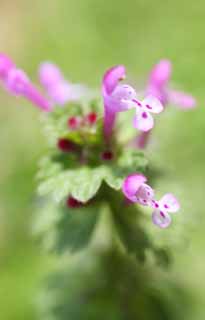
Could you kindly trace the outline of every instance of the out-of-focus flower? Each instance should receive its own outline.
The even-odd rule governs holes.
[[[23,96],[41,109],[48,112],[52,110],[52,107],[49,101],[45,98],[43,96],[39,91],[32,83],[29,79],[25,72],[21,70],[16,68],[15,64],[9,58],[3,54],[1,54],[0,57],[0,77],[3,82],[5,88],[12,94],[19,96]]]
[[[153,203],[152,205],[154,209],[152,216],[152,219],[153,223],[161,228],[166,228],[170,225],[171,221],[171,217],[170,217],[169,213],[175,213],[180,209],[180,205],[177,199],[171,194],[166,194],[158,201],[153,201]]]
[[[88,98],[93,94],[86,86],[79,84],[73,84],[66,80],[63,75],[59,68],[54,64],[49,62],[45,62],[40,65],[39,72],[39,78],[42,85],[45,89],[48,95],[54,103],[62,106],[69,102],[74,102],[79,100],[83,98]]]
[[[159,63],[155,65],[150,74],[150,75],[147,88],[146,93],[150,94],[158,98],[163,104],[163,105],[172,104],[177,106],[182,109],[187,109],[194,108],[196,105],[196,99],[191,95],[181,91],[172,90],[168,85],[171,77],[172,71],[172,65],[170,61],[165,59],[160,61],[159,62]]]

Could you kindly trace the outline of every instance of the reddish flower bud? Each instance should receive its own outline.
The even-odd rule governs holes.
[[[80,125],[81,121],[82,120],[78,117],[72,116],[74,117],[71,117],[69,118],[67,123],[69,128],[69,129],[74,130],[78,129]]]
[[[90,112],[89,114],[85,116],[85,122],[89,125],[91,126],[95,124],[97,120],[97,113],[93,112]]]
[[[68,208],[78,208],[84,205],[83,204],[83,203],[77,200],[71,196],[69,196],[67,200],[66,204]]]
[[[104,151],[101,156],[103,160],[107,160],[105,161],[109,160],[108,161],[112,160],[114,155],[113,154],[111,151],[107,150],[108,151]]]
[[[71,141],[67,139],[62,139],[64,138],[60,139],[59,138],[57,145],[57,146],[61,151],[66,152],[75,152],[77,148],[77,145]]]

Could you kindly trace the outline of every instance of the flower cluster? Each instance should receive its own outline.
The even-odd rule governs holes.
[[[50,161],[60,161],[60,168],[70,166],[66,174],[73,181],[67,183],[63,190],[62,194],[67,193],[67,207],[81,207],[95,195],[104,180],[110,187],[116,190],[121,188],[128,201],[153,208],[152,219],[153,223],[161,228],[167,228],[171,222],[170,213],[178,212],[180,205],[172,194],[165,194],[160,201],[155,200],[154,190],[147,184],[147,178],[141,173],[127,174],[136,170],[138,161],[139,171],[144,172],[140,164],[142,153],[136,150],[131,159],[126,160],[126,156],[129,152],[127,148],[131,146],[130,140],[124,145],[118,141],[115,131],[116,120],[118,113],[134,109],[133,127],[143,132],[137,137],[137,148],[144,148],[154,124],[153,114],[160,114],[168,104],[174,104],[179,106],[183,109],[190,109],[196,106],[196,101],[192,96],[180,91],[174,90],[168,86],[172,70],[170,61],[162,60],[154,67],[150,74],[147,86],[144,91],[145,99],[140,99],[138,94],[134,88],[127,84],[122,84],[121,81],[125,79],[126,71],[122,64],[111,68],[104,74],[102,82],[102,96],[104,107],[104,117],[101,117],[99,108],[96,110],[91,108],[91,103],[96,96],[95,92],[83,85],[74,84],[65,79],[64,75],[57,66],[49,62],[42,63],[39,68],[39,80],[44,90],[45,97],[30,80],[24,71],[17,68],[11,59],[4,54],[0,54],[0,79],[5,89],[15,96],[22,96],[44,111],[49,112],[48,118],[54,114],[52,120],[55,125],[55,149],[50,157]],[[82,181],[78,175],[80,171],[83,177],[88,177],[93,183],[86,181],[84,191],[79,196],[79,189],[83,188]],[[57,178],[57,185],[66,178],[64,170]],[[54,166],[56,170],[50,170],[48,174],[58,172],[59,167]],[[51,189],[55,187],[55,180],[51,180]],[[88,109],[83,109],[87,100]],[[62,130],[58,131],[60,125],[64,126]],[[55,111],[60,110],[56,118]],[[75,156],[69,158],[68,154]],[[74,172],[73,166],[77,170]]]
[[[158,201],[155,200],[155,194],[153,189],[147,184],[147,178],[143,175],[139,173],[135,173],[128,176],[125,180],[123,184],[123,192],[126,198],[132,202],[137,203],[143,206],[148,206],[153,209],[152,218],[153,223],[161,228],[166,228],[170,225],[171,221],[171,217],[170,217],[169,213],[174,213],[178,211],[180,207],[179,203],[175,197],[171,194],[166,194]]]

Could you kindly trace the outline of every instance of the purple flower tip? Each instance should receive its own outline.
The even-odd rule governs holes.
[[[41,64],[39,68],[39,76],[40,82],[45,88],[49,89],[57,84],[63,80],[63,78],[62,74],[60,70],[55,64],[49,62],[45,62]]]
[[[143,184],[147,181],[147,178],[143,175],[140,173],[136,173],[132,174],[129,174],[131,175],[127,176],[123,183],[122,190],[126,198],[133,202],[137,202],[137,198],[136,196],[137,192],[142,185]]]
[[[0,54],[0,77],[2,80],[6,80],[4,79],[6,78],[8,73],[11,69],[15,67],[15,66],[11,59],[4,54]]]
[[[111,68],[104,74],[103,81],[103,92],[109,95],[110,94],[113,92],[119,82],[119,81],[124,79],[126,75],[126,70],[124,66],[122,65],[118,65]]]
[[[172,70],[172,66],[171,61],[164,59],[160,61],[159,62],[159,63],[155,65],[152,71],[151,70],[150,80],[150,84],[154,85],[156,87],[160,88],[165,85],[166,85],[169,80],[171,76]]]

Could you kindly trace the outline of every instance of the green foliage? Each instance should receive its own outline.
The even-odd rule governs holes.
[[[147,164],[148,163],[141,152],[129,150],[121,155],[117,163],[101,164],[97,167],[90,167],[86,166],[65,170],[63,169],[61,164],[52,160],[51,158],[44,158],[40,164],[40,171],[38,176],[41,181],[38,190],[39,194],[42,195],[52,194],[52,197],[58,202],[66,198],[69,194],[81,202],[86,202],[95,196],[104,180],[111,188],[118,190],[121,188],[124,178],[131,172],[144,172]]]

